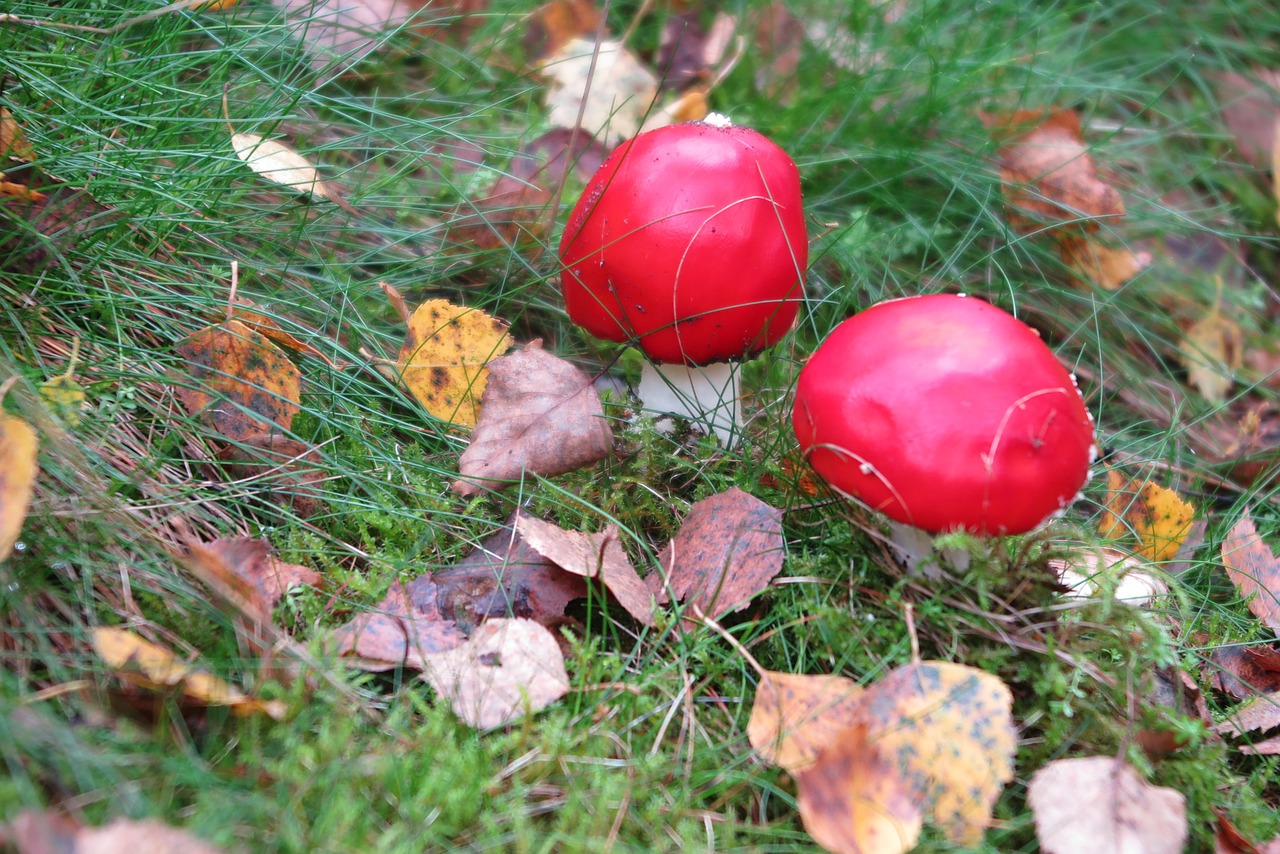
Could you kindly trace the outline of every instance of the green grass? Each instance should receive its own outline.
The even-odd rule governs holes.
[[[1222,301],[1255,349],[1274,337],[1275,205],[1264,175],[1242,164],[1220,120],[1212,75],[1272,63],[1280,19],[1258,0],[1217,0],[1173,9],[1149,3],[906,2],[897,21],[831,3],[796,6],[808,24],[846,27],[860,47],[837,58],[807,42],[789,101],[764,97],[752,82],[768,57],[752,49],[711,98],[713,107],[773,138],[796,159],[803,177],[813,240],[806,311],[772,362],[747,369],[755,399],[766,404],[738,450],[617,424],[623,454],[594,468],[467,502],[448,493],[464,443],[370,366],[370,358],[394,358],[404,333],[377,283],[391,283],[413,303],[441,296],[485,309],[579,365],[634,379],[635,355],[585,337],[563,315],[553,253],[559,225],[520,248],[459,245],[449,231],[524,145],[546,130],[539,80],[522,69],[526,4],[496,0],[466,41],[395,34],[350,77],[318,70],[268,2],[220,13],[172,12],[112,33],[0,23],[0,100],[22,123],[53,201],[37,219],[18,201],[0,199],[0,378],[20,378],[3,405],[39,430],[41,475],[19,552],[0,568],[0,820],[25,807],[60,807],[89,822],[155,816],[229,849],[286,851],[806,849],[791,779],[754,759],[744,732],[757,677],[720,637],[627,632],[588,604],[568,664],[573,692],[545,712],[498,732],[471,732],[411,673],[359,674],[324,658],[315,639],[380,598],[392,582],[452,564],[522,504],[567,527],[595,531],[618,519],[636,565],[647,567],[694,501],[736,485],[786,510],[786,576],[728,628],[769,668],[874,679],[911,658],[902,613],[911,605],[923,655],[982,667],[1010,683],[1023,742],[984,851],[1035,851],[1024,786],[1050,758],[1125,752],[1149,779],[1187,795],[1194,851],[1210,848],[1216,809],[1258,841],[1280,834],[1274,758],[1240,756],[1186,714],[1145,700],[1154,668],[1182,665],[1200,680],[1218,714],[1229,705],[1210,691],[1202,661],[1214,647],[1264,636],[1213,561],[1223,534],[1246,504],[1264,532],[1280,520],[1273,488],[1225,489],[1190,438],[1217,409],[1188,390],[1177,357],[1180,326],[1207,312],[1218,290],[1210,273],[1178,266],[1158,241],[1180,238],[1239,240],[1249,273],[1229,268]],[[1041,585],[1010,600],[1019,579],[1043,577],[1043,559],[1093,538],[1101,485],[1045,535],[1001,545],[969,567],[926,582],[889,566],[857,514],[797,489],[787,396],[801,361],[839,320],[881,299],[947,289],[970,291],[1028,318],[1079,371],[1109,451],[1192,499],[1209,523],[1205,545],[1162,609],[1148,613],[1105,602],[1064,611]],[[325,509],[301,520],[250,485],[227,486],[216,455],[220,439],[177,406],[178,342],[225,311],[234,260],[241,293],[346,369],[298,355],[305,382],[296,437],[323,450]],[[991,136],[978,113],[1078,106],[1095,161],[1122,189],[1129,213],[1119,235],[1153,243],[1157,263],[1116,292],[1073,284],[1049,243],[1009,230]],[[171,555],[184,537],[267,536],[281,557],[325,572],[326,589],[291,594],[275,620],[316,656],[317,671],[288,685],[263,681],[237,647],[232,623]],[[180,712],[171,697],[145,719],[109,705],[112,681],[86,642],[95,625],[129,625],[290,706],[287,722]],[[359,213],[273,189],[234,158],[221,109],[224,91],[235,130],[283,138],[319,166]],[[9,14],[103,29],[158,7],[144,0],[14,1]],[[89,408],[75,426],[41,400],[36,387],[63,372],[75,341]],[[1174,754],[1149,760],[1132,743],[1141,728],[1171,729],[1189,738]],[[635,48],[653,50],[667,6],[660,2],[634,32]],[[610,28],[625,31],[641,3],[612,4]],[[471,171],[461,145],[483,154],[483,170]],[[921,851],[952,850],[928,830]],[[559,220],[581,188],[570,179]],[[1180,391],[1172,410],[1161,383]]]

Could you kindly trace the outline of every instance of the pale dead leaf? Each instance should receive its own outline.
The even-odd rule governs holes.
[[[621,545],[617,527],[611,524],[602,532],[594,534],[567,530],[521,513],[515,527],[530,547],[566,571],[587,578],[599,579],[619,603],[641,624],[651,626],[655,624],[653,613],[653,598],[648,588],[636,572]]]
[[[1034,773],[1028,788],[1028,802],[1035,819],[1037,833],[1044,854],[1097,854],[1115,852],[1130,854],[1168,854],[1182,851],[1187,837],[1185,798],[1175,790],[1148,784],[1128,765],[1112,756],[1055,760]]]
[[[1258,68],[1248,77],[1235,73],[1223,73],[1215,75],[1216,89],[1226,126],[1234,138],[1238,150],[1247,162],[1260,169],[1267,168],[1275,143],[1276,122],[1280,115],[1280,71]]]
[[[201,561],[203,569],[207,572],[211,569],[225,576],[222,581],[242,598],[250,616],[264,620],[269,618],[273,609],[288,590],[297,585],[318,586],[322,576],[309,568],[280,561],[272,554],[270,542],[261,538],[236,537],[215,539],[207,543],[191,546],[192,557]],[[202,574],[208,581],[210,575]]]
[[[1254,730],[1267,730],[1280,726],[1280,691],[1257,696],[1235,708],[1227,719],[1215,726],[1214,730],[1219,733],[1238,736]]]
[[[16,849],[17,854],[136,854],[220,854],[221,850],[184,831],[150,819],[138,821],[120,818],[100,827],[83,827],[67,816],[28,810],[20,813],[8,822],[8,835],[4,832],[5,826],[0,824],[0,844],[7,836]]]
[[[1081,235],[1056,234],[1059,251],[1065,265],[1073,271],[1078,278],[1108,290],[1116,290],[1152,263],[1152,253],[1144,250],[1135,252],[1125,247],[1111,247]]]
[[[233,149],[238,157],[260,176],[300,193],[336,202],[338,198],[320,178],[317,170],[307,159],[279,141],[266,139],[256,134],[232,133],[231,138]]]
[[[549,477],[582,468],[608,456],[613,450],[613,435],[591,377],[572,364],[532,344],[521,351],[494,360],[489,366],[489,376],[472,442],[459,460],[460,479],[451,486],[454,492],[466,496],[477,494],[485,487],[500,488],[518,480],[525,472]]]
[[[19,536],[28,511],[38,470],[36,458],[38,442],[35,431],[23,420],[15,416],[0,412],[0,563],[9,556]]]
[[[785,545],[781,524],[782,512],[735,487],[694,504],[675,537],[659,555],[660,572],[651,573],[646,580],[661,604],[671,598],[699,608],[712,618],[746,607],[754,596],[763,591],[782,568]]]
[[[1215,404],[1223,403],[1234,382],[1233,374],[1242,367],[1244,345],[1243,334],[1239,326],[1215,307],[1210,312],[1187,329],[1179,348],[1179,358],[1188,374],[1188,381],[1209,402]]]
[[[424,675],[439,696],[448,700],[456,714],[473,728],[487,729],[503,725],[546,707],[567,693],[570,687],[562,652],[553,635],[539,623],[522,619],[495,619],[480,625],[467,643],[448,651],[424,656],[426,667]]]
[[[1247,509],[1239,521],[1234,525],[1223,542],[1221,550],[1222,561],[1228,575],[1242,597],[1247,599],[1250,611],[1275,633],[1280,633],[1280,562],[1257,530]]]
[[[762,670],[747,728],[749,743],[765,761],[783,768],[793,775],[811,764],[825,747],[835,742],[835,736],[857,722],[864,689],[848,678],[835,675],[808,675]]]
[[[608,148],[635,135],[653,106],[658,90],[658,79],[631,52],[617,41],[608,40],[597,43],[583,38],[575,38],[545,60],[538,70],[549,79],[543,100],[549,111],[548,120],[552,125],[569,128],[576,127],[580,111],[582,115],[581,127]]]
[[[446,619],[440,605],[438,587],[427,573],[407,583],[394,582],[380,604],[369,613],[361,614],[333,632],[332,639],[335,654],[349,658],[360,669],[377,672],[401,666],[420,670],[425,669],[427,656],[457,648],[467,640],[452,620]]]
[[[1241,745],[1238,749],[1240,753],[1248,755],[1280,755],[1280,737],[1276,737],[1251,744]]]
[[[185,701],[201,706],[227,706],[240,715],[263,713],[277,720],[282,720],[287,708],[282,701],[263,701],[252,698],[227,682],[175,657],[174,653],[127,630],[110,627],[99,627],[92,630],[92,644],[96,653],[113,671],[113,675],[149,690],[179,689]]]

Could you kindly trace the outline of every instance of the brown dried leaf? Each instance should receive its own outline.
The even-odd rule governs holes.
[[[441,611],[465,632],[471,632],[480,622],[497,617],[528,618],[547,625],[558,624],[568,602],[588,596],[586,581],[580,576],[567,573],[533,549],[513,527],[507,526],[489,536],[459,562],[434,574]]]
[[[272,506],[290,508],[299,518],[310,518],[323,510],[324,498],[321,486],[326,474],[319,466],[321,459],[319,451],[302,442],[272,433],[251,436],[220,449],[218,456],[224,462],[226,471],[233,479],[261,488],[261,497],[270,502]]]
[[[37,439],[35,431],[23,419],[0,412],[0,563],[9,556],[18,538],[30,504],[37,472]]]
[[[1273,737],[1273,738],[1253,743],[1253,744],[1242,745],[1238,748],[1240,753],[1248,755],[1280,755],[1280,737]]]
[[[523,38],[526,56],[533,60],[543,59],[556,53],[575,38],[592,39],[599,33],[600,14],[591,0],[553,0],[539,7],[531,17],[529,27]]]
[[[914,847],[922,828],[922,814],[914,793],[896,772],[892,759],[885,758],[869,740],[866,726],[858,724],[845,729],[818,756],[816,760],[796,773],[798,809],[806,830],[820,846],[836,854],[901,854]]]
[[[1131,532],[1139,538],[1137,553],[1151,561],[1159,562],[1172,559],[1189,533],[1195,514],[1194,508],[1174,491],[1149,481],[1130,479],[1115,468],[1108,471],[1106,510],[1099,522],[1099,532],[1103,537],[1116,538]]]
[[[1223,564],[1229,577],[1243,598],[1247,599],[1249,610],[1274,632],[1280,633],[1280,562],[1258,532],[1247,509],[1239,521],[1235,524],[1223,542],[1221,553]]]
[[[243,441],[255,435],[289,429],[299,409],[301,376],[296,366],[264,336],[235,319],[198,331],[177,345],[177,353],[187,360],[191,370],[190,382],[176,391],[188,413],[199,416],[215,431],[232,440]]]
[[[374,611],[360,615],[334,631],[332,637],[336,654],[350,658],[361,669],[375,672],[400,667],[424,670],[429,656],[457,648],[467,641],[451,620],[446,620],[440,608],[438,588],[428,573],[406,584],[395,582]]]
[[[226,706],[239,715],[263,713],[277,720],[283,719],[287,708],[282,701],[263,701],[252,698],[225,681],[176,658],[174,653],[127,630],[100,626],[92,631],[92,645],[98,656],[114,671],[113,675],[149,690],[178,689],[186,702],[198,706]]]
[[[591,377],[568,362],[532,344],[522,350],[492,361],[478,424],[459,463],[460,479],[451,486],[454,492],[464,496],[477,494],[485,488],[501,488],[517,481],[526,472],[548,477],[582,468],[608,456],[613,449],[613,435]]]
[[[1238,736],[1254,730],[1268,730],[1280,726],[1280,691],[1257,696],[1235,708],[1229,718],[1214,727],[1215,732]]]
[[[695,7],[678,10],[673,9],[663,22],[655,62],[655,66],[661,76],[660,91],[682,91],[696,84],[709,83],[711,65],[707,60],[707,34],[701,27],[699,9]]]
[[[267,540],[244,537],[218,539],[190,547],[192,558],[201,561],[207,572],[201,576],[208,578],[207,571],[212,569],[223,576],[223,582],[243,600],[245,609],[249,616],[263,620],[269,619],[272,611],[288,589],[298,585],[319,586],[322,581],[321,575],[309,568],[280,561],[271,554],[271,545]]]
[[[660,572],[651,573],[646,580],[660,604],[672,599],[696,606],[713,618],[746,607],[754,596],[765,589],[782,567],[785,544],[782,534],[781,511],[735,487],[694,504],[676,536],[659,555]]]
[[[398,367],[403,382],[431,415],[442,420],[469,427],[476,425],[478,404],[488,378],[486,364],[507,350],[511,343],[505,322],[491,317],[483,311],[455,305],[444,299],[434,299],[423,303],[414,311],[406,338],[398,356]]]
[[[455,713],[473,728],[486,729],[500,726],[546,707],[569,691],[569,683],[562,652],[553,635],[539,623],[522,619],[495,619],[482,624],[465,644],[448,651],[425,656],[425,676],[438,695],[449,700]]]
[[[587,578],[599,579],[624,609],[643,625],[654,626],[653,598],[645,584],[638,575],[621,546],[617,526],[610,525],[602,532],[594,534],[566,530],[552,524],[521,514],[516,520],[516,529],[532,548],[567,572]]]
[[[1280,71],[1259,69],[1249,78],[1236,73],[1223,73],[1216,75],[1216,88],[1225,123],[1235,140],[1237,148],[1246,161],[1258,169],[1268,168],[1272,154],[1276,132],[1276,123],[1280,116]]]
[[[1115,290],[1152,263],[1153,257],[1149,251],[1132,251],[1125,247],[1115,248],[1085,237],[1063,233],[1056,233],[1059,251],[1065,265],[1075,273],[1078,278],[1108,290]]]
[[[848,678],[834,675],[807,675],[762,670],[747,728],[748,738],[752,746],[766,762],[783,768],[794,775],[813,763],[822,749],[837,742],[836,736],[857,722],[864,689]]]
[[[100,827],[83,827],[68,816],[28,810],[20,813],[8,822],[8,833],[4,833],[5,825],[0,824],[0,844],[8,839],[15,847],[18,854],[133,854],[140,851],[149,854],[220,854],[221,850],[182,830],[168,826],[154,820],[137,821],[120,818]]]
[[[766,5],[756,8],[748,15],[747,24],[751,31],[754,51],[757,58],[754,84],[757,90],[783,104],[788,103],[794,95],[797,84],[796,75],[805,39],[804,23],[790,11],[786,3],[775,0]]]
[[[1034,816],[1038,836],[1044,854],[1094,854],[1123,851],[1129,854],[1165,854],[1182,850],[1187,836],[1185,798],[1176,790],[1148,785],[1128,764],[1112,756],[1055,760],[1034,773],[1028,788],[1028,801]]]
[[[281,347],[316,358],[332,368],[341,369],[346,366],[332,361],[313,346],[304,342],[282,329],[275,319],[262,312],[252,300],[242,297],[235,297],[231,317],[236,320],[255,330]],[[312,331],[311,334],[319,334]]]
[[[1209,658],[1211,664],[1210,677],[1213,687],[1237,700],[1245,700],[1261,694],[1272,693],[1280,694],[1280,650],[1268,644],[1259,644],[1251,646],[1236,646],[1220,647],[1213,650]]]
[[[899,667],[866,690],[859,719],[867,725],[874,748],[894,766],[909,790],[914,792],[927,817],[956,844],[976,846],[991,821],[992,810],[1003,785],[1012,778],[1017,739],[1011,712],[1012,694],[999,678],[974,668],[951,663],[926,661]]]
[[[35,158],[35,151],[13,114],[6,108],[0,106],[0,158],[9,159],[25,162],[32,162]]]

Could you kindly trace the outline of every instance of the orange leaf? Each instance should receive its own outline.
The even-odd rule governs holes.
[[[1174,491],[1149,481],[1130,479],[1117,470],[1113,469],[1108,472],[1106,509],[1099,523],[1099,532],[1103,537],[1116,538],[1131,530],[1139,539],[1138,554],[1152,561],[1166,561],[1172,559],[1189,533],[1195,514],[1194,508]]]
[[[747,729],[749,741],[765,761],[781,767],[794,774],[812,764],[825,746],[835,743],[835,737],[857,721],[863,689],[850,679],[834,675],[809,675],[762,671]]]
[[[26,422],[12,415],[0,413],[0,563],[7,558],[18,538],[29,507],[38,470],[36,461],[37,439],[35,432]]]

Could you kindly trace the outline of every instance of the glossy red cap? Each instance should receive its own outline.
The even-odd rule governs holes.
[[[1093,423],[1074,380],[1034,330],[1002,310],[975,298],[942,294],[882,302],[846,320],[829,335],[801,371],[796,391],[793,425],[806,459],[833,487],[900,522],[936,533],[962,529],[984,535],[1019,534],[1033,529],[1073,501],[1085,483],[1096,452]]]
[[[595,336],[621,342],[636,342],[655,361],[700,364],[748,356],[780,340],[794,323],[800,301],[808,248],[798,170],[787,154],[760,133],[741,127],[694,122],[647,131],[618,147],[596,173],[570,215],[560,246],[564,299],[570,318]]]

